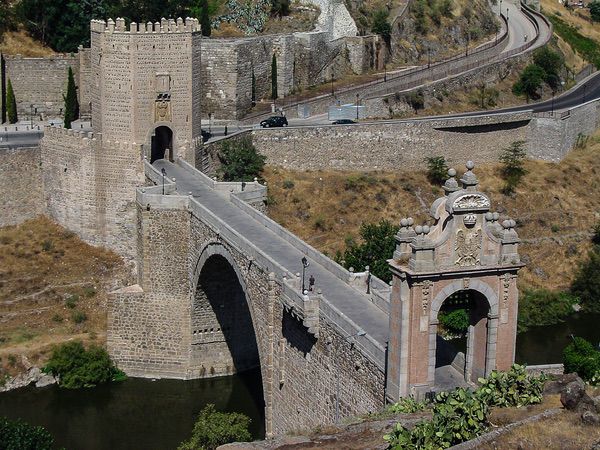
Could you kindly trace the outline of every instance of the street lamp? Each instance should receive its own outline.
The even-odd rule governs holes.
[[[308,266],[310,264],[305,256],[301,259],[302,267],[302,289],[301,293],[304,294],[305,290],[305,271]]]
[[[334,73],[332,69],[331,78],[331,95],[334,96],[334,84],[333,86],[334,80]]]
[[[427,48],[428,56],[428,66],[426,67],[430,68],[431,62],[430,51],[430,47]]]
[[[356,119],[358,122],[359,118],[359,95],[357,92],[356,97]]]
[[[30,118],[31,128],[33,131],[33,108],[34,108],[33,104],[30,104]]]
[[[386,63],[384,63],[384,82],[388,81],[387,80],[387,72]],[[358,98],[358,93],[357,96]]]
[[[336,390],[335,413],[335,423],[338,424],[339,422],[339,401],[340,395],[339,374],[340,370],[336,370]],[[354,337],[365,336],[366,332],[360,328],[357,332],[344,338],[343,337],[343,342],[347,342],[350,339]],[[338,346],[335,349],[335,358],[337,361]]]
[[[164,167],[161,169],[162,177],[162,194],[164,197],[165,193],[165,181],[166,171]]]
[[[555,90],[553,87],[552,92],[551,109],[551,113],[553,116],[554,110],[554,102]]]

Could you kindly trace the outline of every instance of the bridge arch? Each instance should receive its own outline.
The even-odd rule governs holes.
[[[193,286],[191,302],[191,364],[193,375],[199,377],[206,377],[232,374],[261,367],[260,347],[258,342],[253,310],[245,279],[232,255],[221,242],[209,242],[202,250],[193,271]]]

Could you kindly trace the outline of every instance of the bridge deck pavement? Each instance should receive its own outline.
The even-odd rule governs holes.
[[[291,273],[298,273],[301,269],[301,260],[305,255],[299,250],[252,218],[233,204],[223,196],[217,193],[188,171],[168,161],[162,160],[157,160],[153,164],[158,170],[165,169],[168,178],[176,178],[177,192],[182,195],[187,195],[191,192],[194,198],[242,236],[249,240],[264,253]],[[388,338],[389,321],[387,315],[373,304],[366,295],[361,293],[338,278],[323,266],[309,258],[310,265],[306,273],[307,278],[312,274],[316,281],[315,285],[321,289],[325,298],[384,347]]]

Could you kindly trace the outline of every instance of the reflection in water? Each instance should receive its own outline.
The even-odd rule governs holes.
[[[579,313],[570,317],[563,322],[555,325],[540,327],[535,327],[517,336],[516,353],[516,361],[519,363],[526,363],[529,365],[558,363],[562,363],[562,351],[570,343],[570,335],[578,336],[586,339],[596,346],[600,343],[600,314]]]
[[[260,370],[252,370],[239,375],[192,381],[131,379],[124,382],[101,386],[91,389],[67,390],[55,386],[41,389],[27,388],[0,394],[0,416],[23,419],[32,424],[45,426],[53,435],[58,446],[65,446],[68,450],[79,449],[149,449],[164,450],[175,449],[180,442],[189,437],[197,414],[207,403],[214,403],[219,411],[234,411],[244,413],[252,419],[251,432],[256,439],[264,436],[264,407],[260,374]]]

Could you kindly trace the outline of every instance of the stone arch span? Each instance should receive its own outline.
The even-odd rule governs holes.
[[[260,367],[261,358],[253,309],[244,277],[230,252],[220,242],[210,242],[202,250],[194,269],[191,305],[191,364],[193,376],[202,377],[228,375]]]
[[[438,316],[444,302],[460,293],[467,294],[472,301],[469,310],[469,326],[467,334],[466,351],[464,357],[464,363],[460,363],[466,381],[476,382],[478,377],[487,376],[496,366],[496,345],[499,303],[497,294],[488,284],[480,280],[470,280],[467,286],[463,280],[455,280],[444,287],[433,299],[430,311],[429,342],[430,343],[429,380],[433,382],[436,378],[435,371],[437,359],[438,332]]]

